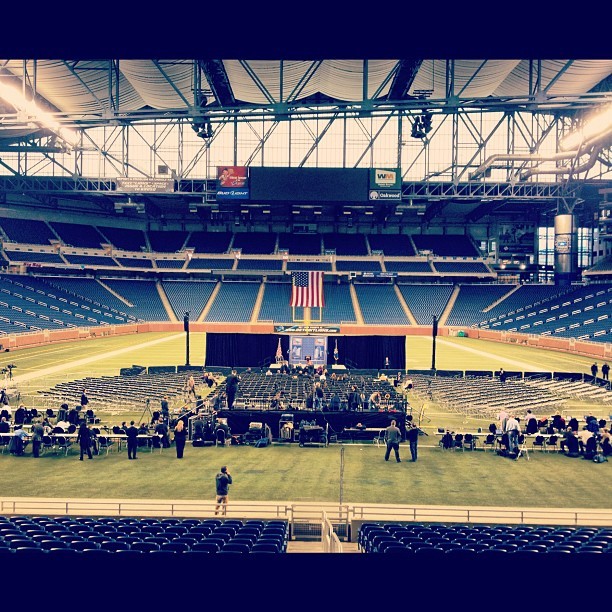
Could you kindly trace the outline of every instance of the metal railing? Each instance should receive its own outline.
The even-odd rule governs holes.
[[[351,541],[351,533],[356,533],[361,522],[393,522],[493,523],[506,524],[593,526],[612,526],[612,509],[536,508],[437,506],[413,506],[361,504],[339,504],[331,502],[229,502],[225,518],[250,519],[248,518],[287,520],[292,528],[292,538],[298,538],[305,527],[309,531],[303,535],[319,539],[326,536],[323,522],[328,521],[339,539]],[[0,515],[49,515],[151,517],[214,518],[215,501],[79,499],[0,497]]]

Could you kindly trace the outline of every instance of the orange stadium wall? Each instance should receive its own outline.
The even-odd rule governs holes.
[[[0,338],[2,350],[15,350],[49,344],[113,336],[154,332],[183,332],[183,321],[178,322],[156,322],[83,328],[71,328],[63,330],[46,330],[34,333],[14,334]],[[570,338],[557,338],[479,329],[462,329],[467,337],[498,342],[513,343],[564,352],[569,352],[601,359],[612,358],[612,345],[608,343],[585,342]],[[398,336],[431,335],[431,326],[373,326],[341,325],[339,335],[354,336]],[[247,324],[243,323],[206,323],[190,322],[190,332],[269,334],[274,333],[274,325],[270,323]],[[453,328],[439,327],[437,335],[448,336],[457,331]]]
[[[579,341],[573,338],[557,338],[546,336],[539,336],[495,331],[489,330],[469,329],[465,331],[469,338],[483,339],[498,342],[513,343],[562,352],[569,352],[586,356],[596,357],[601,359],[612,356],[612,345],[609,343],[600,343]]]

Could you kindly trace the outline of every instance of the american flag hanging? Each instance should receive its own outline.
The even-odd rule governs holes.
[[[310,272],[292,272],[292,290],[290,302],[290,306],[307,307],[324,307],[323,290],[323,272],[319,271],[312,271]]]
[[[282,361],[283,359],[283,355],[281,345],[281,340],[279,337],[278,341],[278,345],[276,353],[276,361]]]

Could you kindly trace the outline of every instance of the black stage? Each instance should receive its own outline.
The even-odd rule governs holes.
[[[248,432],[251,421],[269,425],[273,439],[280,439],[280,421],[287,421],[287,415],[293,415],[294,430],[299,430],[301,421],[324,427],[328,426],[328,437],[336,435],[340,439],[350,440],[359,439],[367,439],[367,432],[362,436],[355,436],[355,432],[346,432],[345,430],[355,430],[356,425],[361,424],[365,430],[379,430],[390,425],[391,420],[395,420],[403,436],[405,435],[405,425],[406,413],[397,411],[329,412],[299,410],[299,411],[246,410],[242,409],[222,410],[217,413],[217,417],[227,418],[227,423],[231,430],[232,435],[239,435]]]

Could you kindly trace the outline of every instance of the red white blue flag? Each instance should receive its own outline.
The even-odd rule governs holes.
[[[307,307],[324,307],[323,288],[323,271],[316,271],[304,272],[300,271],[298,272],[292,272],[292,289],[290,302],[290,306]]]

